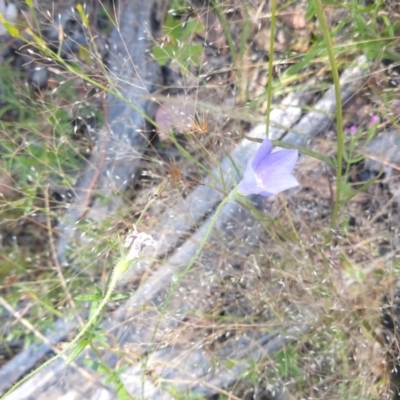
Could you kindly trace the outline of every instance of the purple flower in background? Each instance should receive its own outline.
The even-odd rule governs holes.
[[[350,134],[348,135],[354,136],[357,132],[358,129],[356,125],[352,125],[349,127],[345,128],[345,133]]]
[[[254,157],[249,160],[242,179],[238,185],[238,192],[243,195],[256,194],[260,194],[264,196],[271,196],[279,193],[285,190],[298,186],[298,183],[292,174],[292,172],[298,159],[298,154],[297,150],[289,150],[283,149],[272,152],[272,142],[266,137]]]
[[[379,116],[377,115],[372,115],[368,124],[368,127],[372,127],[377,124],[379,123]]]

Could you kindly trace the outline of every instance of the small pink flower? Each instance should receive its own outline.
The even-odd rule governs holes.
[[[292,174],[292,172],[298,159],[298,154],[297,150],[289,150],[283,149],[272,152],[272,142],[266,137],[254,157],[249,160],[242,179],[238,185],[238,192],[243,195],[256,194],[260,194],[264,196],[271,196],[279,193],[285,190],[298,186],[298,182]]]
[[[368,127],[372,127],[377,124],[379,123],[379,116],[377,115],[372,115],[368,124]]]
[[[357,132],[357,126],[355,125],[351,125],[351,126],[345,129],[345,133],[350,134],[348,135],[354,136]]]

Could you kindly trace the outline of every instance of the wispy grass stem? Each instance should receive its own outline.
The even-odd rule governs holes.
[[[342,168],[344,148],[344,137],[342,112],[341,91],[338,71],[336,63],[332,40],[326,20],[323,12],[322,5],[320,0],[315,0],[315,7],[317,16],[324,39],[328,55],[334,86],[336,105],[337,152],[336,159],[336,190],[333,208],[331,215],[330,228],[326,242],[330,242],[335,226],[336,226],[341,204],[341,193],[340,189],[342,186]]]

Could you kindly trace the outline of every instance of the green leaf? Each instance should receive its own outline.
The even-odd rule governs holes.
[[[203,48],[201,45],[189,45],[181,44],[180,46],[176,45],[166,45],[162,47],[157,45],[153,47],[153,55],[159,65],[166,65],[167,62],[171,60],[179,64],[182,68],[184,72],[187,72],[187,69],[190,64],[198,65],[201,59],[200,56],[202,54]]]
[[[375,2],[370,5],[366,7],[363,7],[358,5],[357,10],[360,13],[369,13],[378,9],[381,6],[376,2]]]
[[[172,59],[172,56],[173,52],[171,48],[171,45],[166,45],[162,47],[159,45],[155,45],[153,48],[152,52],[153,56],[157,62],[160,66],[166,65],[168,61]]]
[[[204,26],[199,20],[191,19],[186,22],[181,34],[180,38],[180,41],[186,42],[191,36],[197,33],[200,33],[204,31]]]
[[[322,46],[318,45],[318,46],[312,49],[304,56],[302,60],[286,70],[285,74],[289,75],[294,75],[307,66],[311,61],[312,60],[317,57],[322,50]]]
[[[182,24],[180,20],[175,18],[171,15],[168,15],[165,21],[163,29],[164,33],[169,36],[169,37],[175,41],[181,39],[182,33]]]
[[[80,301],[97,301],[101,300],[102,297],[101,294],[95,293],[97,294],[85,294],[79,295],[75,297],[75,300]]]
[[[68,357],[66,361],[66,363],[67,365],[74,361],[84,350],[89,343],[90,343],[90,339],[88,338],[84,338],[79,342]]]
[[[181,66],[183,71],[181,72],[187,72],[189,64],[199,65],[199,64],[201,60],[200,55],[202,54],[203,48],[201,45],[189,45],[191,46],[187,46],[180,48],[176,58],[176,62]]]
[[[130,297],[131,297],[131,293],[127,292],[124,293],[114,294],[110,297],[110,301],[115,301],[124,300]]]
[[[106,331],[103,329],[98,327],[94,327],[91,334],[90,340],[92,341],[96,341],[97,343],[101,343],[105,345],[108,343]]]
[[[4,19],[2,15],[0,13],[1,17],[1,22],[7,30],[10,35],[10,36],[18,38],[19,36],[20,38],[20,33],[18,29],[13,25]]]
[[[385,31],[385,36],[392,38],[395,36],[395,32],[392,25],[390,20],[386,15],[382,14],[380,16],[384,22],[387,29]]]
[[[310,0],[308,4],[307,10],[306,13],[306,19],[309,20],[313,17],[315,16],[316,12],[315,4],[314,0]]]

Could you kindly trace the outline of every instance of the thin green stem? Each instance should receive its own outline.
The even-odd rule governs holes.
[[[273,80],[272,78],[273,74],[274,44],[275,28],[276,18],[277,4],[276,0],[271,0],[271,16],[270,37],[268,69],[268,80],[266,94],[266,102],[267,100],[266,109],[266,137],[269,137],[270,113],[271,109]]]
[[[221,202],[218,206],[213,216],[210,221],[209,225],[205,234],[200,243],[200,244],[195,253],[184,270],[182,272],[172,286],[172,289],[163,306],[163,311],[166,306],[170,297],[175,289],[179,287],[180,283],[191,269],[204,249],[205,246],[211,234],[217,220],[224,206],[230,201],[234,200],[238,195],[236,189],[233,189],[227,197],[223,200]]]
[[[146,204],[142,211],[141,211],[139,216],[137,220],[135,225],[138,227],[146,213],[149,208],[153,203],[156,199],[156,197],[152,197],[154,198],[150,198],[148,202]]]
[[[241,72],[240,68],[237,68],[236,55],[236,47],[229,27],[229,23],[223,9],[217,0],[211,0],[211,3],[215,9],[223,27],[225,36],[227,40],[233,66],[236,74],[239,81],[241,80]]]
[[[320,0],[315,0],[315,5],[317,17],[320,25],[325,42],[331,69],[334,86],[336,105],[336,118],[337,140],[336,172],[336,191],[334,204],[331,215],[330,230],[327,238],[327,242],[330,242],[333,233],[333,229],[335,228],[341,204],[342,169],[344,146],[344,139],[343,126],[342,113],[341,90],[340,86],[339,75],[336,64],[332,41],[329,30],[324,15],[321,2]]]

